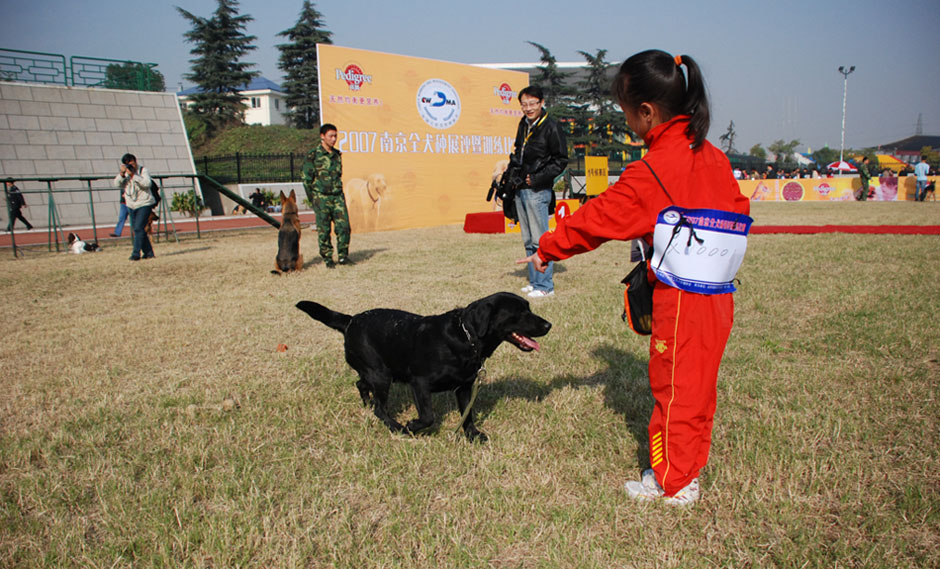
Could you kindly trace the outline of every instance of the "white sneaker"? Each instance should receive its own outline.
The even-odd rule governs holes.
[[[521,288],[520,291],[524,293],[529,293],[533,291],[535,287],[531,284]]]
[[[629,481],[624,485],[629,497],[639,500],[653,500],[662,498],[664,502],[670,505],[689,506],[700,499],[700,488],[698,478],[693,479],[688,485],[677,492],[674,496],[664,497],[664,491],[656,480],[652,469],[647,469],[642,474],[640,481]]]
[[[553,296],[555,292],[552,290],[548,291],[540,290],[533,290],[527,294],[527,297],[532,298],[539,298]]]
[[[651,500],[663,497],[664,491],[655,478],[654,470],[648,469],[642,473],[640,481],[627,481],[624,486],[630,497],[640,500]]]

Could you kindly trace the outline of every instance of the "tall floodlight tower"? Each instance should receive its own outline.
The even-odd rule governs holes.
[[[841,166],[843,161],[844,149],[845,127],[846,109],[847,87],[847,78],[855,69],[855,65],[848,68],[841,66],[837,69],[844,76],[843,102],[842,115],[842,126],[840,152],[840,165],[839,172],[842,173],[842,169]]]

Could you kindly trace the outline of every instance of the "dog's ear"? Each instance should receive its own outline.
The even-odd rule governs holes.
[[[497,308],[496,296],[492,295],[473,302],[462,310],[460,318],[470,333],[478,338],[484,338],[489,334],[494,323],[494,319]]]
[[[280,200],[283,202],[287,197],[284,193],[282,189],[280,192]]]
[[[289,198],[294,201],[296,201],[296,197],[295,190],[292,189],[290,192]]]

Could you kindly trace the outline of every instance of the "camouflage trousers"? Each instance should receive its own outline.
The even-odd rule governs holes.
[[[331,239],[331,225],[336,234],[336,246],[339,260],[348,258],[350,238],[350,225],[344,194],[332,195],[313,194],[312,206],[315,212],[318,236],[319,252],[323,259],[331,261],[333,257],[333,249]]]

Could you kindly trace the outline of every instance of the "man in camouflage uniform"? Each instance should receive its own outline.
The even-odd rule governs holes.
[[[336,234],[336,242],[339,264],[344,265],[351,264],[348,255],[350,236],[349,218],[343,192],[342,179],[342,164],[340,151],[334,147],[337,139],[337,130],[334,125],[327,123],[320,128],[321,144],[309,152],[303,166],[302,177],[304,188],[315,212],[320,254],[324,260],[327,268],[335,267],[331,237],[331,225]]]

